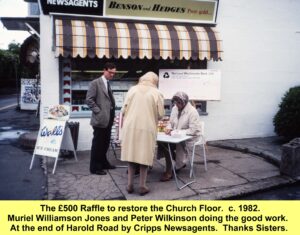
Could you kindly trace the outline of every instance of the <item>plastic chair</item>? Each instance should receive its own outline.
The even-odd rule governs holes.
[[[194,173],[193,172],[193,167],[195,155],[195,151],[197,146],[198,146],[202,147],[203,151],[203,155],[204,161],[205,171],[207,171],[207,167],[206,152],[206,141],[204,135],[204,122],[201,122],[201,135],[200,135],[198,140],[193,144],[193,147],[191,161],[190,178],[191,178]]]

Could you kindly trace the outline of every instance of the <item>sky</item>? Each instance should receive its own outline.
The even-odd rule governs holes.
[[[28,15],[28,4],[22,0],[0,0],[0,17],[24,17]],[[13,42],[14,41],[17,43],[21,43],[30,35],[28,32],[20,31],[10,31],[6,29],[3,25],[1,21],[0,22],[0,49],[7,49],[9,43]]]

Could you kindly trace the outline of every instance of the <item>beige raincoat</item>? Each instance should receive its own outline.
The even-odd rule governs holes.
[[[122,138],[121,151],[121,160],[144,165],[152,166],[155,152],[158,120],[164,115],[164,100],[162,95],[157,88],[158,78],[156,74],[152,72],[147,73],[141,77],[138,84],[130,89],[127,94],[125,100],[122,110],[123,116]]]

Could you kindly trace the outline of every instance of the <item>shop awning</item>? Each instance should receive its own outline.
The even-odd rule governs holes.
[[[101,58],[105,57],[108,58],[128,58],[169,59],[184,59],[217,60],[221,59],[222,48],[219,33],[212,27],[203,27],[192,25],[181,25],[153,23],[121,22],[103,21],[91,19],[86,19],[82,20],[76,19],[55,19],[55,52],[56,56],[70,57],[74,58],[78,56],[83,58],[88,57],[92,58],[96,57]]]

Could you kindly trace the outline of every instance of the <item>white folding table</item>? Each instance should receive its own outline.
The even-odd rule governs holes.
[[[162,142],[167,143],[168,148],[169,156],[171,160],[173,173],[175,179],[176,185],[179,190],[195,182],[195,176],[194,178],[193,168],[191,168],[191,175],[193,175],[193,180],[192,180],[181,186],[179,186],[179,184],[176,172],[175,165],[173,161],[172,154],[170,146],[170,144],[178,144],[192,138],[192,136],[184,135],[183,135],[179,137],[173,137],[164,133],[158,133],[157,136],[157,142]]]

